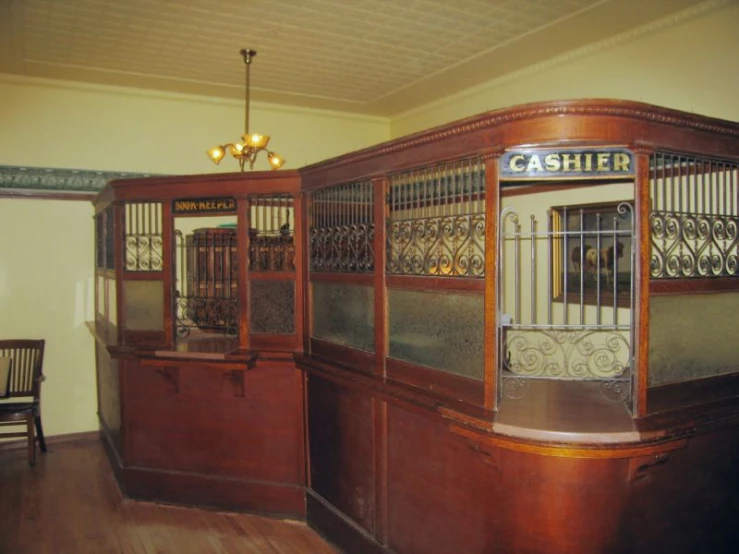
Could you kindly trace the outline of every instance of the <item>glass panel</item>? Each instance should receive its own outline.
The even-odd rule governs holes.
[[[116,281],[113,279],[107,279],[108,291],[108,319],[113,325],[117,325],[117,320]]]
[[[312,287],[313,297],[312,307],[313,311],[313,336],[318,339],[373,352],[374,348],[374,292],[373,287],[342,284],[313,283]]]
[[[650,314],[649,385],[656,386],[735,372],[739,369],[735,340],[736,330],[736,315],[739,311],[739,293],[734,292],[715,294],[666,296],[653,296],[650,300]]]
[[[125,307],[125,326],[127,330],[163,330],[164,319],[163,308],[163,285],[161,281],[124,281],[123,287]]]
[[[96,313],[100,314],[105,317],[105,302],[106,280],[104,276],[98,275],[96,278],[97,282],[96,293]]]
[[[483,296],[479,294],[458,294],[388,289],[390,332],[389,356],[393,358],[430,367],[479,380],[483,380],[483,347],[484,313]]]
[[[250,324],[251,333],[288,334],[293,334],[295,330],[295,316],[294,303],[295,289],[294,282],[289,280],[279,280],[273,281],[257,280],[250,283],[250,309],[251,313]]]

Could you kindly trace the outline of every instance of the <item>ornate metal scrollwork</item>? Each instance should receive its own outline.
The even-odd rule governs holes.
[[[311,271],[320,272],[355,272],[360,273],[373,271],[375,260],[374,245],[374,223],[365,224],[345,225],[320,228],[312,228],[310,233]]]
[[[547,330],[510,330],[506,332],[502,396],[510,398],[520,398],[526,393],[529,379],[554,379],[572,381],[598,381],[601,392],[606,399],[616,402],[626,401],[630,395],[631,388],[629,366],[630,351],[628,335],[617,331],[608,331],[600,329],[580,330],[555,329]]]
[[[126,246],[125,261],[127,271],[158,271],[162,270],[162,239],[161,235],[128,235],[125,242]]]
[[[506,334],[505,347],[506,356],[505,369],[520,377],[541,377],[580,380],[598,380],[618,378],[624,374],[629,362],[629,338],[618,331],[553,329],[551,330],[508,330]]]
[[[249,248],[250,260],[250,271],[294,271],[295,246],[293,236],[288,234],[276,236],[264,235],[258,234],[250,238]]]
[[[176,319],[176,333],[181,339],[189,336],[193,328],[221,331],[226,334],[235,335],[238,331],[238,302],[236,298],[218,298],[178,297],[176,301],[175,313]]]
[[[682,278],[735,276],[739,270],[739,218],[732,216],[693,214],[662,212],[653,212],[650,216],[650,222],[652,238],[652,250],[650,268],[652,278]]]
[[[387,249],[388,264],[387,272],[395,274],[477,277],[484,276],[485,214],[468,214],[464,215],[410,219],[394,221],[389,225]]]

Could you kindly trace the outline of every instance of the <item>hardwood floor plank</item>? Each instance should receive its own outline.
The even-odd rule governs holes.
[[[0,451],[0,554],[290,554],[336,554],[335,550],[302,522],[285,521],[238,513],[229,513],[135,501],[122,497],[101,444],[88,442],[54,444],[47,454],[39,455],[35,468],[29,467],[23,450]]]

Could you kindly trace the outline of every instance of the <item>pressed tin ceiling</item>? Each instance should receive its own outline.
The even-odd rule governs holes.
[[[700,4],[699,0],[161,0],[0,0],[0,72],[112,85],[242,99],[244,91],[244,65],[238,50],[247,46],[258,51],[251,73],[252,99],[390,116],[549,58],[634,29]]]

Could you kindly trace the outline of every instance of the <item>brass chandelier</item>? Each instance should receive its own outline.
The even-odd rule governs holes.
[[[246,163],[250,164],[248,168],[252,170],[257,157],[261,152],[266,152],[268,162],[272,170],[279,169],[285,162],[284,158],[272,151],[266,149],[271,137],[257,133],[249,133],[250,84],[250,66],[257,52],[249,49],[243,49],[239,51],[243,58],[245,65],[245,133],[241,136],[242,142],[219,145],[208,150],[207,154],[214,163],[218,165],[228,151],[238,162],[243,173]]]

